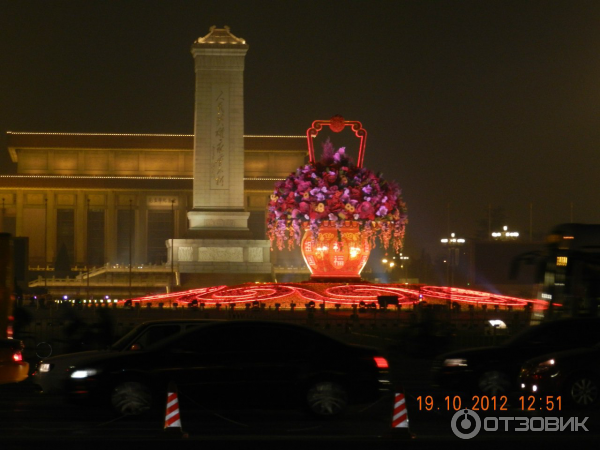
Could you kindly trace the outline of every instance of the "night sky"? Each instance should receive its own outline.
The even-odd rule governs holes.
[[[406,252],[416,257],[424,247],[430,254],[441,250],[439,240],[452,232],[467,239],[487,230],[488,211],[528,239],[544,236],[554,224],[571,221],[600,223],[598,152],[600,145],[600,1],[482,1],[405,1],[401,0],[335,1],[182,1],[124,0],[120,1],[0,0],[0,163],[3,174],[16,172],[6,149],[5,131],[141,133],[193,133],[194,70],[190,47],[194,40],[207,34],[211,25],[230,25],[232,33],[249,43],[245,73],[245,134],[303,135],[313,121],[341,114],[348,120],[360,120],[368,132],[366,166],[400,183],[409,213]]]

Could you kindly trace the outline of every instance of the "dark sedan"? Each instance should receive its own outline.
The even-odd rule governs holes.
[[[434,385],[443,389],[469,393],[482,393],[488,395],[505,395],[519,390],[517,380],[522,364],[529,359],[554,351],[558,351],[594,345],[600,341],[600,318],[569,318],[551,321],[529,327],[500,346],[475,348],[456,351],[442,355],[435,360],[433,370]]]
[[[97,355],[109,352],[119,352],[138,351],[166,339],[189,330],[197,326],[212,321],[201,319],[171,319],[167,320],[156,320],[142,323],[130,331],[107,349],[82,352],[70,353],[43,359],[38,363],[35,371],[32,376],[33,382],[43,393],[58,393],[63,390],[69,375],[68,371],[70,367],[76,367],[80,361],[86,361]]]
[[[567,351],[551,353],[528,361],[524,364],[519,377],[522,392],[526,393],[525,400],[525,405],[532,402],[555,397],[560,406],[571,406],[585,408],[597,405],[600,400],[600,346]]]
[[[318,416],[335,416],[346,410],[350,405],[374,402],[392,391],[387,361],[377,350],[345,344],[325,335],[304,327],[275,322],[245,321],[233,321],[201,325],[195,329],[137,352],[100,354],[78,362],[76,366],[70,368],[67,391],[70,396],[77,398],[109,399],[116,410],[122,413],[139,413],[161,403],[170,382],[176,383],[182,401],[213,408],[246,408],[267,406],[298,409],[302,408]]]

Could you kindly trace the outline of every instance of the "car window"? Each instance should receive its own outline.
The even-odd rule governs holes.
[[[167,325],[154,325],[147,328],[132,344],[138,344],[143,349],[148,347],[169,337],[173,336],[177,334],[182,330],[182,326],[179,324],[169,324]]]
[[[208,327],[192,331],[169,343],[173,350],[182,352],[211,353],[226,353],[243,351],[248,352],[257,351],[284,352],[293,349],[300,349],[308,352],[320,347],[328,347],[334,341],[326,336],[300,328],[280,326],[265,324],[235,324],[230,326]]]
[[[196,328],[205,324],[207,322],[198,322],[196,323],[188,323],[184,325],[185,331],[188,331],[194,328]]]

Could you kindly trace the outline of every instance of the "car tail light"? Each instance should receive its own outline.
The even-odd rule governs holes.
[[[13,326],[14,318],[13,316],[9,316],[8,319],[7,332],[7,338],[9,339],[13,339],[14,335],[14,331]]]
[[[381,369],[385,369],[389,368],[389,364],[387,360],[383,357],[379,356],[375,356],[374,359],[375,365],[376,363],[377,368]]]
[[[16,362],[20,362],[23,360],[21,351],[19,350],[15,350],[13,354],[13,360]]]

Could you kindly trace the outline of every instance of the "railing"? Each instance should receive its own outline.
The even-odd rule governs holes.
[[[89,278],[91,286],[101,287],[110,286],[127,286],[130,284],[135,287],[164,286],[169,281],[163,276],[172,272],[171,266],[162,265],[145,265],[135,266],[130,269],[129,266],[104,264],[104,266],[91,268],[88,274],[86,267],[78,267],[72,268],[72,271],[79,271],[80,273],[73,277],[60,278],[52,277],[45,278],[41,276],[29,283],[30,287],[62,286],[69,287],[86,287]],[[96,278],[100,275],[105,274],[129,274],[130,272],[136,275],[141,273],[152,274],[158,274],[163,277],[149,284],[147,279],[143,280],[136,280],[135,278],[124,280],[119,280],[111,279],[103,280]],[[29,267],[30,271],[42,271],[45,269],[37,267],[37,268]],[[174,267],[172,271],[177,272],[178,267]],[[46,271],[54,270],[47,266]]]

